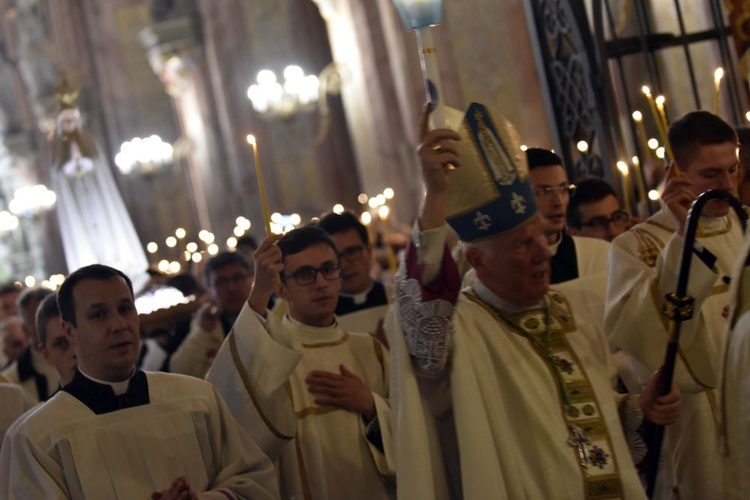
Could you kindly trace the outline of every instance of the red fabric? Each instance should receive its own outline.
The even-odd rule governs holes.
[[[420,283],[422,291],[422,302],[428,302],[433,300],[440,299],[447,301],[455,305],[461,288],[461,277],[458,270],[458,266],[453,259],[447,245],[445,245],[441,264],[441,272],[437,279],[427,287],[423,282],[421,270],[418,263],[417,252],[415,246],[411,240],[407,247],[405,263],[406,263],[406,275],[407,279],[414,279]]]

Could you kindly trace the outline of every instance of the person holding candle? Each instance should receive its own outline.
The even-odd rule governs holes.
[[[672,124],[668,135],[675,160],[668,166],[661,210],[644,222],[615,238],[612,245],[606,301],[605,329],[612,344],[639,362],[641,385],[663,361],[668,337],[668,321],[662,310],[665,295],[675,291],[688,209],[699,194],[710,189],[718,189],[733,193],[737,185],[737,135],[732,127],[716,115],[705,111],[696,111],[687,114]],[[672,474],[659,477],[668,491],[676,491],[682,499],[722,498],[720,462],[716,447],[716,395],[714,390],[718,385],[722,350],[725,340],[726,319],[721,314],[728,303],[727,280],[743,242],[743,230],[734,212],[725,203],[714,201],[707,203],[701,216],[688,289],[695,300],[695,312],[692,320],[682,323],[680,355],[675,371],[675,382],[683,389],[683,413],[678,421],[667,428],[663,451]]]
[[[390,407],[388,400],[389,354],[380,342],[367,334],[347,332],[340,327],[335,316],[342,280],[339,251],[329,235],[319,228],[307,226],[293,230],[283,236],[270,235],[255,252],[255,277],[252,290],[230,334],[219,351],[206,379],[217,387],[233,413],[276,465],[282,498],[382,499],[395,498],[395,478],[393,472]],[[289,312],[282,319],[267,310],[268,299],[274,291],[287,302]]]
[[[210,259],[205,268],[205,275],[211,299],[202,305],[194,314],[187,336],[174,353],[170,361],[170,371],[201,378],[205,376],[225,338],[229,333],[235,320],[241,311],[247,296],[250,292],[254,271],[249,261],[240,252],[222,252]]]
[[[526,153],[531,181],[539,211],[546,223],[545,233],[552,256],[550,283],[555,284],[576,279],[584,276],[601,275],[606,276],[609,244],[592,238],[572,236],[565,231],[566,215],[569,201],[576,191],[576,186],[570,183],[560,157],[551,151],[539,148],[527,148]]]

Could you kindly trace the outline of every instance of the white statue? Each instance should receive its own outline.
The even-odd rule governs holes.
[[[92,135],[81,128],[81,117],[78,109],[70,106],[77,96],[76,92],[64,94],[58,93],[58,99],[65,108],[59,114],[56,121],[56,133],[53,140],[54,164],[52,174],[53,191],[58,195],[56,208],[68,271],[72,272],[81,267],[96,263],[108,265],[121,270],[131,278],[136,291],[146,283],[148,262],[137,234],[113,178],[107,162],[102,156]]]

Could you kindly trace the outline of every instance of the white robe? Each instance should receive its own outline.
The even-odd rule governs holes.
[[[681,499],[719,498],[722,492],[720,462],[716,442],[716,395],[713,389],[719,384],[719,369],[725,338],[726,321],[722,316],[722,309],[729,303],[728,288],[722,278],[730,274],[742,242],[742,227],[733,211],[728,217],[701,220],[701,236],[696,241],[718,258],[713,269],[709,269],[697,256],[693,255],[687,293],[696,299],[694,319],[681,323],[680,354],[675,370],[675,382],[682,390],[681,416],[675,423],[667,427],[663,450],[672,468],[671,487],[677,488]],[[613,345],[623,350],[640,364],[641,384],[663,363],[668,337],[667,329],[668,321],[661,311],[664,295],[675,292],[684,238],[676,234],[674,218],[665,208],[647,220],[615,238],[610,256],[610,270],[606,302],[605,329]]]
[[[566,381],[586,390],[572,396],[573,402],[582,411],[575,422],[584,427],[588,417],[596,430],[592,435],[593,444],[607,449],[607,463],[585,469],[580,466],[576,448],[569,445],[568,423],[561,402],[561,391],[556,375],[528,338],[507,326],[488,305],[469,290],[460,294],[455,309],[445,300],[421,302],[421,287],[415,280],[405,278],[400,271],[396,281],[397,301],[388,322],[394,368],[392,392],[400,499],[444,499],[450,496],[446,476],[455,474],[459,466],[463,498],[485,498],[574,499],[595,498],[605,490],[619,491],[622,498],[644,498],[644,492],[636,473],[621,427],[616,396],[612,388],[614,372],[605,338],[585,310],[572,307],[560,293],[552,292],[547,296],[554,305],[551,315],[554,324],[552,345],[558,355],[573,364],[572,372],[564,376]],[[425,375],[417,376],[400,325],[416,325],[424,341],[431,330],[453,333],[453,346],[449,353],[447,386],[442,384],[433,394],[425,390]],[[458,451],[445,451],[446,412],[435,411],[436,407],[452,410]],[[424,232],[419,248],[426,253],[438,242]],[[435,267],[435,260],[427,258],[423,270]],[[588,403],[579,403],[576,397],[588,394]]]
[[[0,381],[0,439],[1,441],[10,426],[24,413],[33,407],[35,403],[31,399],[24,389],[17,385]]]
[[[59,375],[55,368],[50,364],[38,350],[31,348],[31,354],[32,366],[36,372],[45,377],[47,381],[47,398],[56,392],[60,385],[60,380]],[[41,400],[34,377],[21,381],[18,370],[18,361],[15,361],[0,373],[4,377],[11,383],[20,385],[29,395],[36,404]]]
[[[750,269],[747,265],[747,258],[750,253],[750,233],[748,233],[744,247],[740,254],[733,276],[730,293],[732,310],[729,323],[730,327],[725,352],[721,395],[723,431],[720,436],[722,441],[725,498],[732,500],[741,500],[747,498],[750,487],[750,385],[747,381],[750,377]]]
[[[178,476],[185,476],[200,498],[225,499],[234,495],[239,498],[276,498],[278,494],[270,462],[237,424],[212,386],[193,378],[161,373],[147,373],[150,404],[97,415],[83,403],[63,390],[18,421],[7,434],[0,453],[0,499],[81,499],[150,498],[151,492],[167,489]]]
[[[389,459],[392,453],[390,434],[390,409],[388,401],[388,354],[378,341],[365,334],[346,333],[336,326],[325,328],[316,328],[303,325],[286,317],[282,320],[270,312],[264,325],[256,314],[246,305],[218,354],[206,378],[224,395],[230,409],[237,419],[253,436],[267,455],[276,462],[283,498],[356,499],[379,499],[393,497],[393,488],[385,482],[393,482]],[[341,364],[361,378],[373,394],[384,447],[383,453],[365,438],[366,429],[361,415],[333,407],[322,407],[315,404],[304,380],[312,369],[338,373]]]

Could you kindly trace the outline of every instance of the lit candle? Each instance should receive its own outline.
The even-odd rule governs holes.
[[[271,235],[270,216],[262,171],[256,139],[252,134],[251,134],[246,137],[248,143],[253,147],[254,159],[262,206],[264,217],[265,228],[267,237]]]
[[[664,127],[649,87],[644,85],[642,88],[643,93],[647,99],[654,119],[657,125],[657,129],[666,149],[666,153],[671,161],[674,159],[668,140],[666,127]],[[675,171],[678,176],[679,174],[679,170],[677,167]]]
[[[636,122],[637,133],[642,144],[643,153],[646,158],[648,158],[649,150],[648,141],[644,125],[643,124],[643,114],[637,110],[632,113],[632,119]]]
[[[669,122],[666,116],[665,109],[665,103],[666,99],[664,95],[660,95],[655,98],[655,102],[661,123],[662,126],[665,131],[669,129]]]
[[[723,68],[720,67],[715,70],[714,74],[715,90],[715,114],[718,115],[720,114],[720,95],[721,83],[724,73]]]
[[[618,161],[617,166],[622,176],[623,193],[625,209],[628,213],[632,213],[631,211],[630,196],[630,191],[629,170],[627,164],[623,161]]]

